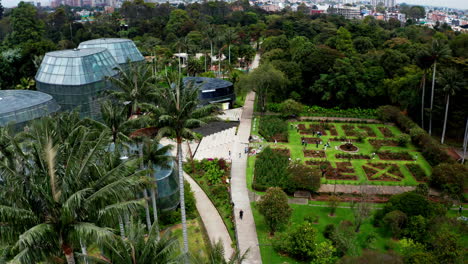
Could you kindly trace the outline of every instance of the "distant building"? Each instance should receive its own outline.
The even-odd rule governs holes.
[[[341,6],[330,6],[327,11],[327,13],[341,15],[348,19],[355,19],[361,18],[361,14],[360,9],[359,7]]]
[[[232,108],[236,98],[233,85],[231,82],[220,79],[215,78],[199,77],[184,77],[183,81],[185,85],[190,85],[195,88],[199,88],[199,97],[201,105],[205,105],[215,103],[222,104],[222,109],[227,109]]]
[[[377,6],[381,3],[382,4],[386,7],[392,8],[390,7],[395,7],[395,0],[371,0],[370,2],[372,6],[376,7]]]

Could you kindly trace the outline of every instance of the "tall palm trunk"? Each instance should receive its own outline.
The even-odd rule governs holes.
[[[156,188],[153,187],[151,191],[151,195],[153,210],[153,219],[154,217],[153,225],[156,225],[155,229],[156,229],[157,238],[158,242],[160,238],[159,232],[158,217],[158,216],[156,200]]]
[[[425,90],[426,74],[426,70],[424,70],[422,84],[422,93],[421,110],[421,128],[425,129],[424,128],[424,112],[425,94]]]
[[[433,104],[434,96],[435,84],[436,66],[437,61],[434,61],[434,66],[432,82],[431,98],[430,107],[429,125],[429,135],[432,135],[432,128]]]
[[[179,51],[179,61],[178,59],[179,63],[179,76],[181,76],[181,52],[180,47],[178,51]]]
[[[231,47],[229,43],[228,48],[228,52],[229,56],[228,54],[229,59],[228,60],[230,66],[231,64],[231,51],[230,47]]]
[[[445,113],[443,129],[441,139],[441,144],[444,144],[445,134],[446,130],[446,126],[448,117],[448,112],[449,106],[450,94],[447,94],[446,106]]]
[[[145,209],[146,219],[148,231],[152,230],[151,229],[151,220],[150,216],[148,200],[149,200],[147,192],[146,188],[145,190],[144,188],[143,192],[145,203]]]
[[[66,258],[67,264],[75,264],[75,260],[73,250],[70,245],[66,244],[62,244],[62,250]]]
[[[182,160],[183,162],[182,144],[182,138],[178,137],[177,140],[177,157],[179,178],[180,198],[181,215],[182,221],[182,229],[183,237],[184,249],[183,247],[184,259],[186,263],[187,261],[188,247],[188,237],[187,233],[186,216],[185,204],[184,189],[183,167]]]
[[[143,194],[145,202],[145,210],[147,226],[147,227],[150,232],[151,226],[151,221],[149,209],[148,198],[147,190],[145,188],[143,191]],[[139,154],[141,161],[141,165],[140,163],[141,169],[144,169],[143,162],[143,143],[142,142],[140,149]]]
[[[211,40],[210,43],[210,72],[212,68],[212,63],[213,49],[213,44]]]

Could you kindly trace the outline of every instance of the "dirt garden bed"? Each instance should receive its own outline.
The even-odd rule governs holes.
[[[302,141],[303,140],[309,144],[316,144],[317,139],[319,142],[323,140],[322,139],[314,137],[301,137],[301,143]]]
[[[339,154],[335,154],[335,157],[339,159],[369,159],[372,158],[368,155],[360,154],[353,154],[341,153],[337,153]]]
[[[367,126],[358,126],[358,128],[364,130],[367,134],[368,137],[375,137],[377,136],[373,129],[371,127]]]
[[[320,150],[303,150],[303,152],[305,157],[320,158],[326,158],[326,155],[324,151]]]
[[[377,153],[378,157],[383,160],[401,160],[408,161],[413,160],[413,159],[412,155],[407,152],[395,152],[383,151]]]
[[[385,137],[394,137],[394,135],[389,128],[385,127],[378,127],[378,128],[380,131],[384,136]]]
[[[419,182],[424,182],[428,181],[428,178],[426,174],[419,164],[405,164],[406,167],[415,179]]]
[[[356,152],[360,149],[359,148],[351,143],[345,143],[347,144],[340,145],[339,148],[341,151],[350,152]]]
[[[333,124],[329,124],[329,129],[331,137],[332,136],[338,136],[338,133],[335,126]]]
[[[329,141],[338,142],[357,142],[357,140],[355,139],[350,139],[343,137],[336,137],[334,138],[329,138]]]
[[[288,141],[288,140],[287,136],[281,135],[282,134],[278,134],[276,135],[271,138],[273,143],[276,139],[277,142],[287,143]]]
[[[342,129],[343,129],[347,137],[348,136],[356,136],[356,132],[355,129],[356,129],[355,125],[354,125],[344,124],[346,125],[342,125]]]
[[[396,140],[384,139],[386,140],[374,139],[369,139],[368,141],[373,147],[390,146],[398,146],[398,142]]]
[[[289,157],[290,157],[290,150],[286,148],[273,148],[272,150],[275,152],[279,153],[283,155],[285,155]]]

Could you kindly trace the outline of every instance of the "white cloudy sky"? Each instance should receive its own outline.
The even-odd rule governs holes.
[[[442,6],[455,8],[464,9],[468,9],[468,0],[408,0],[400,1],[402,0],[397,0],[398,3],[405,2],[409,4],[429,5],[436,6]],[[21,1],[19,0],[0,0],[0,1],[4,6],[9,7],[15,6]],[[40,0],[43,4],[47,4],[51,1],[44,0]],[[32,1],[37,2],[38,0],[30,0]]]

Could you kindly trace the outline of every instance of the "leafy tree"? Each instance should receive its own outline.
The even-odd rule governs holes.
[[[412,18],[418,20],[421,18],[425,17],[425,11],[424,7],[420,6],[413,6],[409,9],[408,15]]]
[[[283,101],[280,106],[280,110],[283,116],[288,117],[295,117],[299,116],[302,112],[304,108],[304,106],[300,103],[292,99],[288,99],[284,101]]]
[[[356,51],[354,51],[354,49],[352,41],[351,34],[346,28],[342,27],[340,27],[337,32],[336,41],[336,49],[346,54],[351,54]]]
[[[412,239],[417,242],[422,243],[426,243],[427,234],[428,226],[428,222],[423,216],[419,215],[415,216],[413,216],[409,218],[405,227],[403,231],[403,235]]]
[[[13,47],[19,45],[26,43],[32,43],[41,41],[45,32],[45,26],[43,20],[39,19],[37,9],[32,5],[24,2],[20,2],[17,7],[13,9],[12,13],[10,16],[10,20],[12,31],[7,37],[6,41],[8,45]]]
[[[173,32],[178,37],[182,37],[187,35],[192,27],[192,23],[193,23],[185,10],[177,9],[175,9],[171,11],[169,20],[165,28],[166,32]]]
[[[183,161],[182,144],[184,139],[192,139],[196,137],[195,133],[191,129],[202,125],[209,121],[217,120],[214,116],[216,105],[210,105],[199,107],[199,90],[190,83],[184,84],[178,74],[174,79],[168,80],[168,84],[158,95],[159,107],[161,114],[158,121],[161,127],[158,132],[158,137],[167,136],[175,139],[177,144],[177,155],[179,182],[181,213],[183,232],[184,247],[183,252],[186,256],[188,252],[188,244],[185,203],[183,173]]]
[[[429,54],[429,52],[427,48],[422,48],[424,49],[420,50],[416,57],[416,65],[423,70],[423,73],[421,81],[421,88],[422,92],[421,97],[421,127],[424,128],[424,121],[425,111],[424,107],[425,103],[425,97],[426,79],[427,73],[430,68],[431,68],[432,62],[432,58]]]
[[[275,68],[270,64],[266,63],[261,65],[256,69],[249,74],[242,76],[239,82],[239,86],[246,90],[251,90],[255,91],[259,99],[258,100],[261,112],[265,112],[266,103],[269,98],[273,98],[279,100],[286,97],[283,89],[286,83],[286,79],[283,73]]]
[[[339,256],[348,255],[353,256],[357,254],[356,232],[354,232],[353,228],[353,224],[349,221],[342,221],[335,229],[331,234],[330,238],[337,249]]]
[[[333,196],[330,196],[327,202],[328,206],[330,209],[330,216],[334,216],[336,211],[336,209],[339,204],[340,200],[336,195],[331,195]]]
[[[391,252],[387,252],[369,251],[364,251],[361,256],[355,257],[351,256],[347,256],[341,259],[338,263],[341,264],[351,264],[355,263],[368,264],[379,264],[383,263],[388,264],[402,264],[404,263],[402,258],[398,255],[390,251]]]
[[[329,240],[325,240],[317,245],[314,252],[314,258],[311,263],[312,264],[335,264],[338,258],[335,256],[336,250],[336,249]]]
[[[468,175],[468,171],[467,167],[461,164],[441,163],[433,168],[432,174],[430,178],[430,182],[431,186],[442,190],[450,195],[455,196],[459,196],[463,194],[463,191],[466,187],[466,175]]]
[[[363,222],[370,216],[371,210],[371,206],[370,204],[363,201],[359,202],[353,202],[351,206],[353,211],[355,223],[355,231],[356,233],[360,231],[360,228]]]
[[[384,223],[388,226],[389,226],[391,230],[394,237],[398,238],[401,232],[402,228],[405,224],[407,219],[406,214],[398,210],[396,210],[388,213],[387,213],[383,219]]]
[[[459,263],[463,262],[464,250],[461,244],[460,235],[454,232],[451,232],[447,230],[443,230],[431,236],[430,242],[430,246],[434,255],[439,263]]]
[[[257,204],[259,211],[264,217],[266,223],[272,236],[275,232],[289,221],[292,211],[288,203],[288,199],[285,193],[278,187],[272,187],[267,189],[266,193]]]

